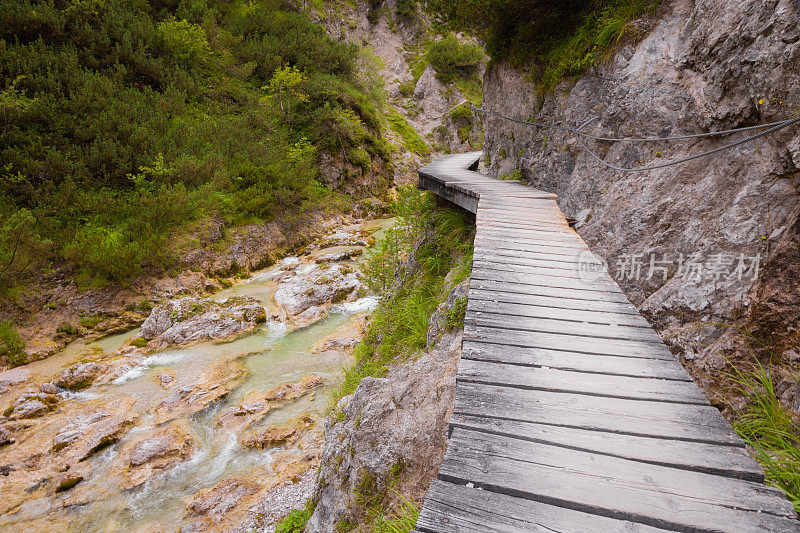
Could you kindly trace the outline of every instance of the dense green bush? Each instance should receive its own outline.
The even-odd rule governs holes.
[[[287,218],[308,210],[341,203],[340,197],[317,182],[319,151],[339,154],[364,170],[373,168],[375,159],[388,159],[389,149],[380,132],[383,126],[381,92],[360,76],[358,47],[331,39],[324,29],[283,1],[206,0],[102,2],[98,0],[8,0],[0,11],[0,270],[0,293],[48,263],[70,260],[89,278],[121,282],[145,270],[169,267],[174,257],[175,232],[202,217],[221,216],[230,223]]]
[[[452,35],[448,35],[430,45],[427,52],[428,61],[435,70],[438,78],[445,84],[451,83],[459,77],[468,78],[474,75],[484,56],[480,47],[467,43],[463,43]]]
[[[0,322],[0,357],[6,357],[12,365],[24,364],[27,360],[25,353],[23,351],[25,344],[18,333],[17,333],[9,322]]]
[[[418,2],[415,0],[397,0],[395,7],[395,14],[399,17],[408,19],[412,19],[416,15],[417,11],[417,6]]]

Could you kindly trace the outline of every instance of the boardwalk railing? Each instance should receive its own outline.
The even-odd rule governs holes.
[[[708,401],[650,326],[606,273],[581,271],[581,262],[590,252],[581,238],[569,227],[552,194],[526,187],[519,183],[492,179],[472,171],[480,152],[447,156],[419,170],[420,186],[476,214],[477,230],[461,360],[457,376],[457,391],[446,456],[428,492],[416,526],[419,532],[585,532],[678,531],[719,532],[800,531],[793,507],[781,491],[763,484],[763,473],[725,419]]]

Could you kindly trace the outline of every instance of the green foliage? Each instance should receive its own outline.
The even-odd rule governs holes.
[[[389,364],[413,355],[425,347],[429,318],[453,286],[461,282],[470,273],[473,229],[472,223],[466,213],[453,208],[436,209],[432,194],[419,192],[413,186],[400,189],[400,196],[395,208],[398,220],[374,250],[363,268],[366,282],[374,292],[386,295],[373,315],[362,341],[354,351],[355,363],[346,369],[344,380],[334,395],[335,400],[353,392],[364,376],[382,376]]]
[[[293,510],[276,525],[275,533],[302,533],[305,529],[307,523],[313,513],[315,506],[310,500],[303,509],[297,509]]]
[[[406,148],[410,151],[422,156],[426,156],[430,154],[430,150],[427,144],[424,140],[402,115],[392,108],[388,113],[386,118],[392,130],[400,136]]]
[[[561,79],[580,74],[587,68],[610,56],[623,39],[637,33],[632,21],[654,10],[660,4],[659,0],[467,0],[456,2],[444,0],[431,0],[427,5],[430,10],[445,21],[447,26],[454,30],[475,32],[486,44],[486,50],[494,60],[505,59],[518,66],[531,66],[540,94],[552,90]]]
[[[141,348],[147,346],[148,342],[146,338],[140,337],[136,337],[138,338],[133,339],[130,343],[132,346]]]
[[[300,103],[309,102],[309,96],[301,91],[301,85],[308,79],[295,67],[287,65],[277,69],[271,78],[268,85],[262,88],[268,93],[266,99],[269,103],[274,98],[277,102],[283,115],[287,122],[291,123],[293,114]]]
[[[17,332],[9,322],[0,322],[0,357],[6,357],[11,364],[15,366],[27,362],[27,358],[24,352],[25,343]]]
[[[751,372],[738,371],[732,376],[743,394],[747,399],[747,405],[737,413],[737,421],[733,424],[736,431],[755,453],[755,457],[764,469],[767,483],[779,488],[785,492],[795,508],[796,512],[800,513],[800,427],[793,417],[791,412],[784,407],[775,395],[772,377],[770,370],[757,363]]]
[[[513,181],[523,181],[521,171],[519,168],[515,168],[515,170],[510,174],[499,175],[499,179]]]
[[[417,0],[397,0],[395,7],[395,14],[399,17],[410,19],[415,18],[417,11]]]
[[[468,301],[466,297],[456,300],[454,305],[446,314],[446,324],[449,329],[458,329],[463,328],[466,310]]]
[[[381,134],[381,96],[374,77],[364,76],[363,56],[355,45],[334,41],[323,28],[285,2],[197,1],[190,2],[9,0],[0,11],[0,80],[0,152],[0,292],[28,279],[50,263],[74,262],[86,281],[121,283],[138,274],[169,269],[179,252],[177,234],[203,217],[219,217],[232,224],[264,220],[286,220],[310,210],[333,209],[347,202],[342,196],[321,186],[317,179],[320,152],[352,158],[365,171],[390,154]]]
[[[401,506],[395,511],[387,514],[383,514],[376,518],[372,528],[373,533],[408,533],[414,529],[419,515],[419,507],[412,502],[401,497]]]
[[[439,79],[446,84],[452,83],[458,78],[468,78],[474,75],[484,56],[480,47],[467,43],[463,43],[453,35],[448,35],[430,45],[427,52],[427,59],[436,72]]]
[[[53,243],[41,238],[38,232],[37,222],[30,210],[24,208],[16,210],[0,197],[0,293],[8,289],[18,276],[26,274],[39,255],[45,255]]]
[[[183,20],[176,20],[170,19],[157,24],[158,34],[158,40],[165,53],[170,56],[176,61],[188,67],[201,66],[207,59],[210,53],[209,44],[205,32],[201,27]]]
[[[573,34],[556,44],[544,57],[544,71],[537,85],[538,91],[542,94],[552,91],[559,82],[563,79],[580,75],[589,68],[610,57],[625,37],[636,34],[636,29],[633,23],[640,16],[653,10],[658,4],[656,0],[614,0],[606,5],[599,13],[591,12]]]

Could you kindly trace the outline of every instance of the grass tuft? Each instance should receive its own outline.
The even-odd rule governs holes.
[[[767,483],[784,491],[795,508],[796,512],[800,513],[800,427],[789,411],[783,406],[775,395],[773,379],[769,368],[762,366],[757,360],[751,372],[736,370],[731,376],[747,400],[747,405],[738,411],[734,428],[747,445],[764,470]]]
[[[402,115],[392,108],[387,114],[387,120],[392,130],[401,137],[406,148],[407,149],[421,156],[426,156],[430,154],[430,150],[427,144],[424,140]]]

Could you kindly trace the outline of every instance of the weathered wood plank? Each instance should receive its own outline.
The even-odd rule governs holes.
[[[542,298],[546,305],[533,305],[519,302],[511,303],[486,301],[470,294],[467,306],[467,311],[473,311],[477,313],[488,313],[533,318],[544,318],[566,320],[599,324],[625,325],[649,328],[649,323],[639,314],[610,312],[607,308],[601,310],[590,309],[584,306],[573,309],[554,307],[551,299]]]
[[[554,242],[547,239],[531,240],[525,243],[518,243],[498,237],[489,238],[476,236],[475,241],[475,246],[480,247],[485,247],[490,250],[493,249],[498,249],[524,251],[535,251],[540,248],[547,249],[555,248],[578,254],[586,248],[584,244],[580,242],[569,243],[561,242]],[[572,252],[575,250],[580,250],[577,252]]]
[[[662,343],[661,338],[651,329],[647,327],[611,324],[601,324],[569,320],[538,317],[533,318],[477,311],[468,311],[465,318],[465,324],[488,327],[492,327],[522,331],[550,333],[621,340],[633,340],[650,343]]]
[[[573,272],[577,272],[579,267],[578,262],[580,255],[556,256],[549,255],[548,259],[536,258],[523,258],[517,257],[510,261],[506,258],[488,250],[475,250],[473,254],[473,263],[492,265],[510,265],[516,267],[531,267],[556,270],[568,270]]]
[[[612,281],[602,278],[590,281],[586,281],[579,278],[568,278],[559,276],[543,274],[525,274],[495,270],[491,270],[475,267],[471,276],[476,279],[512,284],[519,286],[525,285],[548,286],[556,288],[579,289],[598,292],[602,294],[614,293],[623,294],[618,286]]]
[[[487,433],[596,453],[647,463],[763,483],[764,475],[762,470],[745,449],[740,447],[618,434],[524,422],[495,419],[464,415],[453,415],[450,422],[451,428],[459,427]]]
[[[663,344],[637,341],[592,337],[586,337],[556,333],[523,331],[478,325],[466,324],[464,330],[464,338],[497,342],[516,346],[546,348],[592,354],[656,358],[670,360],[675,358]]]
[[[462,358],[513,364],[523,366],[542,367],[590,373],[677,380],[691,381],[691,378],[682,366],[675,360],[631,357],[621,357],[609,355],[588,354],[540,348],[510,346],[505,344],[485,342],[471,339],[463,339]]]
[[[785,531],[787,527],[800,528],[790,504],[770,487],[757,483],[649,464],[543,444],[523,441],[457,428],[453,433],[439,474],[439,478],[450,482],[467,478],[493,492],[505,492],[537,501],[552,503],[586,512],[677,530],[719,531],[721,526],[736,532]]]
[[[708,401],[695,384],[691,382],[577,372],[552,368],[528,367],[467,359],[462,359],[459,364],[457,379],[460,382],[495,385],[522,389],[560,392],[629,399],[639,399],[699,405],[709,405]]]
[[[577,263],[564,267],[557,263],[549,267],[534,266],[526,265],[520,265],[510,261],[486,261],[485,256],[473,257],[473,268],[488,271],[496,271],[527,275],[532,275],[562,277],[583,280],[587,278],[587,274],[580,271]],[[616,284],[607,273],[599,273],[596,278],[606,284]],[[595,275],[587,279],[594,280]]]
[[[513,259],[545,259],[552,258],[561,261],[569,261],[576,262],[580,260],[581,254],[585,251],[578,249],[559,249],[555,248],[547,249],[542,248],[526,250],[510,250],[482,248],[478,248],[475,253],[486,255],[490,254],[499,257]]]
[[[609,533],[655,533],[664,531],[652,527],[581,512],[465,486],[434,480],[428,491],[416,526],[423,531],[434,533],[585,533],[591,531]]]
[[[559,291],[555,289],[549,294],[528,294],[517,292],[509,292],[497,289],[485,289],[472,285],[470,290],[469,299],[484,300],[490,303],[503,302],[514,304],[570,309],[605,312],[620,314],[629,314],[638,315],[636,308],[626,300],[624,302],[599,300],[589,300],[581,297],[582,293],[577,294],[567,291]]]
[[[624,304],[629,304],[627,298],[621,293],[604,293],[600,291],[581,288],[569,287],[563,287],[547,285],[522,285],[509,283],[492,279],[484,279],[473,277],[471,283],[471,287],[478,289],[507,293],[511,294],[549,296],[555,298],[567,298],[587,300],[592,300],[600,302],[606,301]]]
[[[493,229],[481,227],[476,233],[476,238],[488,241],[500,241],[506,243],[510,243],[526,245],[531,244],[538,246],[543,240],[562,247],[578,247],[587,250],[585,243],[577,234],[571,235],[565,232],[542,232],[535,229],[519,231],[520,232],[505,231],[501,229]]]
[[[667,404],[657,401],[610,398],[558,392],[513,389],[495,385],[460,383],[457,387],[454,414],[459,414],[577,428],[623,434],[730,445],[745,447],[742,442],[715,407],[684,404]]]

